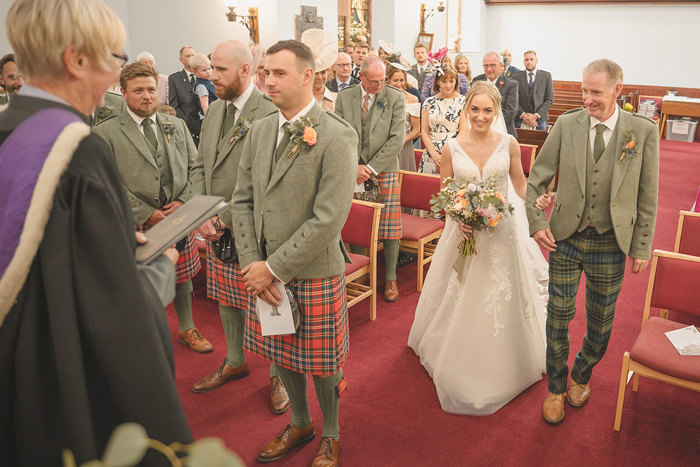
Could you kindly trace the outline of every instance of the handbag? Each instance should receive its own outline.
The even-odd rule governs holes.
[[[225,263],[233,263],[238,261],[238,257],[234,238],[232,237],[230,229],[225,229],[222,235],[213,245],[213,253],[218,259]]]
[[[295,331],[298,331],[300,324],[300,310],[297,299],[296,300],[296,295],[293,289],[288,284],[284,284],[284,289],[287,295],[289,300],[292,313]]]
[[[369,202],[378,202],[380,198],[381,194],[379,183],[375,175],[371,174],[369,178],[364,182],[364,187],[365,191],[356,193],[355,194],[356,199]]]

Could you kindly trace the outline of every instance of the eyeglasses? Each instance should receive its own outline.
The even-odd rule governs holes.
[[[112,57],[113,57],[118,60],[118,65],[120,68],[124,66],[128,61],[128,55],[124,53],[123,54],[119,54],[111,53]]]
[[[344,63],[340,64],[336,64],[337,67],[350,67],[352,66],[351,63]]]

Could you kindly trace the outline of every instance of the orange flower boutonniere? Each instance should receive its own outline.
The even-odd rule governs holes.
[[[623,147],[623,151],[617,162],[618,166],[628,155],[631,159],[636,153],[636,140],[634,134],[632,130],[625,130],[625,142]]]
[[[317,123],[311,119],[306,117],[302,117],[289,125],[288,131],[291,133],[290,142],[294,142],[295,144],[291,151],[287,155],[287,157],[292,158],[302,149],[302,144],[309,148],[317,144],[317,133],[313,126]]]

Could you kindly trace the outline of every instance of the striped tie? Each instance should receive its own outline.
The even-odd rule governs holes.
[[[368,111],[369,109],[369,104],[370,98],[369,94],[365,94],[364,99],[363,97],[362,113],[362,117],[364,117]]]

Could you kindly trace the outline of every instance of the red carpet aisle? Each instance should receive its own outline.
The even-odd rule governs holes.
[[[406,342],[419,294],[415,290],[415,265],[398,268],[401,300],[391,305],[379,300],[378,320],[369,322],[367,304],[355,307],[350,311],[351,351],[344,369],[350,389],[342,398],[340,418],[343,447],[341,462],[343,466],[486,465],[697,465],[700,448],[700,399],[697,393],[642,379],[639,393],[628,392],[620,434],[612,431],[622,353],[629,349],[641,326],[641,312],[649,273],[625,278],[609,349],[593,375],[591,401],[582,409],[567,408],[566,419],[559,427],[548,426],[541,417],[541,405],[548,390],[544,378],[494,415],[483,417],[455,416],[442,412],[431,380]],[[191,387],[198,379],[219,366],[225,357],[225,344],[216,305],[206,298],[202,280],[195,286],[194,322],[216,348],[210,355],[195,354],[174,341],[178,385],[195,438],[218,435],[250,465],[256,465],[256,452],[289,422],[289,414],[275,416],[267,409],[268,362],[248,354],[251,375],[205,394],[192,394]],[[700,183],[700,144],[663,142],[662,147],[660,194],[655,248],[672,249],[679,209],[689,209]],[[308,465],[318,445],[322,420],[310,381],[311,410],[319,437],[274,465],[295,466]],[[571,325],[572,348],[579,348],[585,329],[584,313],[580,313]],[[171,307],[168,312],[174,337],[177,324]],[[575,356],[572,350],[569,365]]]

